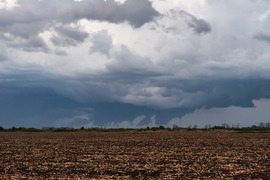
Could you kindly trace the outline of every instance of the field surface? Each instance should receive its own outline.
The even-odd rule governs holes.
[[[189,131],[169,132],[162,132],[52,132],[31,133],[23,132],[0,132],[0,179],[226,179],[270,179],[270,133],[235,133],[218,131],[210,132]]]

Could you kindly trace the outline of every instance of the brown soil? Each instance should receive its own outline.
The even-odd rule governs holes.
[[[114,179],[226,179],[270,179],[270,133],[231,133],[219,131],[217,132],[193,132],[181,131],[179,132],[68,132],[64,133],[48,132],[37,133],[9,132],[4,132],[0,133],[0,179]]]

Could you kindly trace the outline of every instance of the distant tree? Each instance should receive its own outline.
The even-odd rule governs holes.
[[[0,131],[4,131],[4,129],[1,125],[0,127]]]
[[[260,128],[264,128],[265,124],[264,126],[264,122],[260,122],[259,125]]]
[[[83,130],[85,129],[83,125],[80,129]]]
[[[265,128],[270,128],[270,123],[265,123]]]
[[[199,126],[195,125],[194,124],[193,129],[197,129],[198,127]]]
[[[227,129],[229,128],[229,125],[227,123],[223,123],[222,126],[222,128]]]
[[[163,126],[159,126],[158,130],[159,129],[163,129],[162,130],[166,128]]]
[[[30,127],[31,128],[27,128],[23,131],[32,132],[41,132],[42,130],[36,128]]]
[[[42,130],[48,131],[52,131],[56,129],[55,127],[42,127]]]
[[[223,123],[221,126],[223,127],[221,128],[225,128],[226,124],[227,123]]]
[[[258,127],[256,125],[252,125],[251,128],[252,129],[257,129]]]
[[[175,124],[173,124],[172,129],[175,130],[179,129],[179,126]]]
[[[224,127],[222,126],[214,126],[213,129],[224,129]]]

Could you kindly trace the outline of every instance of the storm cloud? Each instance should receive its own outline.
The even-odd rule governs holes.
[[[12,5],[0,5],[0,107],[2,107],[0,121],[5,126],[18,125],[27,126],[59,126],[90,127],[94,126],[121,127],[141,127],[145,125],[166,125],[173,119],[181,120],[185,115],[195,113],[200,109],[210,112],[214,110],[227,112],[227,108],[234,107],[251,109],[256,107],[253,102],[259,102],[263,99],[270,99],[270,68],[269,35],[267,31],[270,27],[269,11],[270,1],[218,1],[202,0],[190,1],[158,0],[154,1],[142,0],[110,1],[96,0],[85,0],[81,1],[65,0],[21,0]],[[17,115],[12,112],[21,109]],[[244,125],[245,119],[240,120]]]
[[[205,34],[211,32],[211,25],[208,23],[203,19],[198,18],[191,14],[185,11],[181,10],[178,11],[173,9],[170,9],[167,13],[155,18],[155,21],[154,28],[160,28],[166,32],[181,33],[187,28],[188,28],[192,29],[195,34]]]
[[[136,27],[142,26],[145,23],[150,21],[159,14],[156,10],[152,8],[151,3],[147,0],[127,0],[122,5],[112,0],[107,1],[99,0],[78,1],[68,0],[60,0],[56,1],[52,0],[45,1],[33,0],[20,0],[12,10],[0,9],[0,23],[2,31],[25,38],[37,33],[43,31],[45,27],[54,26],[54,23],[64,23],[64,24],[77,21],[84,18],[92,20],[108,21],[114,23],[128,22],[132,25]]]
[[[254,37],[259,40],[264,41],[268,43],[270,43],[270,36],[262,33],[255,35]]]
[[[57,35],[52,37],[51,39],[52,43],[56,46],[75,46],[79,43],[81,43],[88,37],[88,33],[87,32],[83,32],[77,29],[73,28],[56,27],[55,29],[57,33]]]

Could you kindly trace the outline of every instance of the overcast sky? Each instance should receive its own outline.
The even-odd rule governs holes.
[[[0,0],[0,126],[6,127],[19,126],[40,128],[44,126],[67,127],[140,127],[164,125],[169,126],[176,124],[184,127],[196,124],[203,127],[207,124],[218,125],[222,123],[237,124],[244,126],[270,121],[270,0],[152,0]]]

